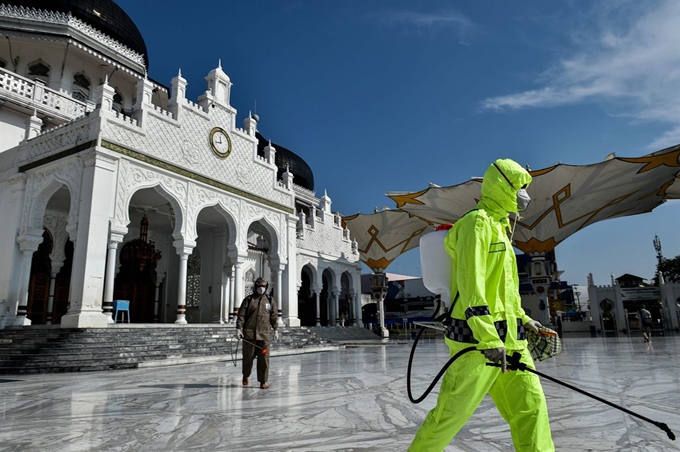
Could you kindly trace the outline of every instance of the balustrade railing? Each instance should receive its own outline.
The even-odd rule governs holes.
[[[88,104],[78,101],[67,95],[47,87],[43,83],[34,81],[0,67],[0,98],[7,98],[18,102],[27,107],[34,108],[47,113],[54,113],[65,119],[74,119],[83,115],[92,108]]]

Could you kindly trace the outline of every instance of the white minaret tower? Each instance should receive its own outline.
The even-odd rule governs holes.
[[[230,105],[230,93],[232,84],[229,77],[222,69],[220,59],[218,62],[218,67],[212,70],[205,78],[207,82],[207,89],[204,95],[200,96],[199,100],[199,104],[207,108],[208,102],[227,107]]]
[[[325,189],[324,191],[324,195],[321,199],[322,209],[325,212],[330,213],[331,211],[331,206],[332,202],[330,196],[329,198]]]

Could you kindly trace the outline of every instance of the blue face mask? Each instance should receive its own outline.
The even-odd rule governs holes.
[[[518,212],[522,212],[526,211],[531,200],[531,199],[526,190],[526,189],[523,188],[518,191],[517,196],[517,200]]]
[[[260,294],[260,295],[265,293],[266,289],[265,287],[259,286],[261,287],[257,287],[257,293]]]

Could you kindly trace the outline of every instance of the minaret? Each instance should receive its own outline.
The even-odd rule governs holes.
[[[34,112],[32,116],[26,119],[25,124],[25,135],[24,140],[29,140],[38,136],[42,129],[43,121],[37,117],[37,112],[34,108]]]
[[[321,199],[322,207],[322,211],[330,213],[331,211],[331,206],[332,202],[330,196],[329,198],[325,189],[324,191],[324,195]]]
[[[276,150],[272,145],[270,139],[268,144],[264,149],[264,155],[265,159],[269,164],[273,165],[275,164],[275,160]]]
[[[176,119],[178,118],[181,110],[180,106],[186,99],[186,92],[187,80],[183,78],[181,72],[179,68],[178,75],[171,80],[171,84],[172,96],[169,100],[168,106],[170,111],[173,113]]]
[[[289,170],[289,165],[286,165],[286,171],[282,174],[282,178],[285,186],[287,189],[292,190],[293,188],[293,175]]]
[[[232,84],[229,77],[222,69],[220,59],[218,62],[218,67],[212,70],[205,78],[207,82],[207,88],[206,93],[199,97],[199,104],[207,111],[208,106],[220,105],[228,108],[230,104],[230,92]]]
[[[244,129],[248,135],[255,137],[257,130],[257,126],[259,119],[258,114],[250,114],[244,121]]]

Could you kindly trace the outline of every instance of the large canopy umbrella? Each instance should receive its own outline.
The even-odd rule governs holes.
[[[611,155],[603,162],[582,166],[559,164],[541,170],[531,171],[534,180],[528,189],[532,202],[518,220],[514,236],[514,246],[531,255],[541,255],[550,251],[569,236],[589,225],[603,220],[649,212],[666,200],[680,198],[680,144],[642,157],[622,158]],[[448,187],[431,187],[414,193],[394,192],[386,194],[397,203],[397,209],[371,214],[359,214],[342,218],[358,243],[361,260],[374,270],[382,271],[401,254],[418,246],[420,237],[433,229],[436,224],[453,223],[469,210],[474,208],[481,195],[481,178],[476,178],[464,183]]]
[[[431,223],[410,214],[397,210],[386,210],[380,213],[368,214],[358,214],[351,216],[343,217],[344,226],[348,228],[358,244],[361,261],[376,272],[383,272],[395,258],[409,250],[419,246],[420,237],[427,232],[435,231]]]

